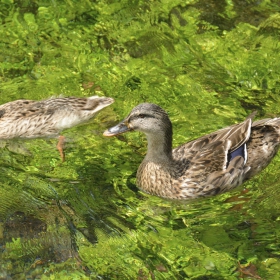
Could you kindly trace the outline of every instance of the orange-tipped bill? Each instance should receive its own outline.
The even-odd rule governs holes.
[[[109,137],[118,135],[132,130],[132,129],[128,127],[126,122],[124,121],[121,122],[115,126],[108,129],[103,133],[103,136]]]

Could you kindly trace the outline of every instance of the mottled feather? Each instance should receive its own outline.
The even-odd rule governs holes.
[[[156,104],[144,103],[134,108],[125,120],[116,126],[104,132],[104,136],[113,136],[127,131],[136,130],[146,134],[148,142],[148,151],[137,172],[137,184],[141,190],[154,195],[174,199],[188,199],[215,195],[235,188],[258,173],[267,166],[279,149],[280,125],[280,118],[259,120],[252,123],[255,113],[251,114],[241,123],[227,127],[184,144],[172,150],[172,125],[166,112]]]
[[[67,97],[53,98],[41,101],[25,100],[23,99],[10,102],[0,105],[0,139],[25,138],[52,137],[56,137],[63,130],[85,122],[92,118],[96,113],[114,102],[113,98],[93,96],[88,98]]]

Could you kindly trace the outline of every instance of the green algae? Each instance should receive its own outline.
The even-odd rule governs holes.
[[[145,153],[146,138],[136,133],[115,139],[104,139],[101,132],[121,119],[139,102],[155,102],[167,110],[174,125],[174,146],[193,138],[242,120],[252,111],[257,110],[259,118],[279,115],[280,46],[279,41],[280,24],[279,5],[277,1],[199,1],[126,1],[1,1],[0,54],[0,91],[1,103],[21,98],[40,100],[55,95],[76,96],[107,95],[117,100],[87,125],[65,131],[66,141],[66,162],[62,163],[55,148],[55,140],[12,141],[1,145],[0,208],[0,278],[66,279],[239,279],[238,262],[245,265],[251,263],[257,267],[257,274],[266,279],[279,279],[279,177],[279,157],[275,158],[268,168],[244,186],[250,192],[238,190],[213,198],[186,203],[176,203],[145,195],[138,191],[135,185],[136,170]]]

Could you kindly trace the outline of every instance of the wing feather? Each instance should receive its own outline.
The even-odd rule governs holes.
[[[255,114],[252,114],[244,121],[242,123],[230,126],[210,134],[184,144],[173,150],[173,154],[175,159],[182,159],[182,156],[190,162],[189,167],[186,172],[189,174],[193,174],[194,170],[199,168],[199,169],[206,174],[217,171],[222,171],[226,169],[228,165],[228,153],[234,151],[247,142],[250,136],[251,132],[252,122],[252,118]]]

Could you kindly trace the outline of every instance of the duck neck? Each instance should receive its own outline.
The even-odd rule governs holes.
[[[160,161],[158,162],[165,161],[170,161],[172,158],[172,130],[171,133],[165,133],[147,134],[148,147],[147,152],[145,159],[146,160],[155,162],[156,161]]]

